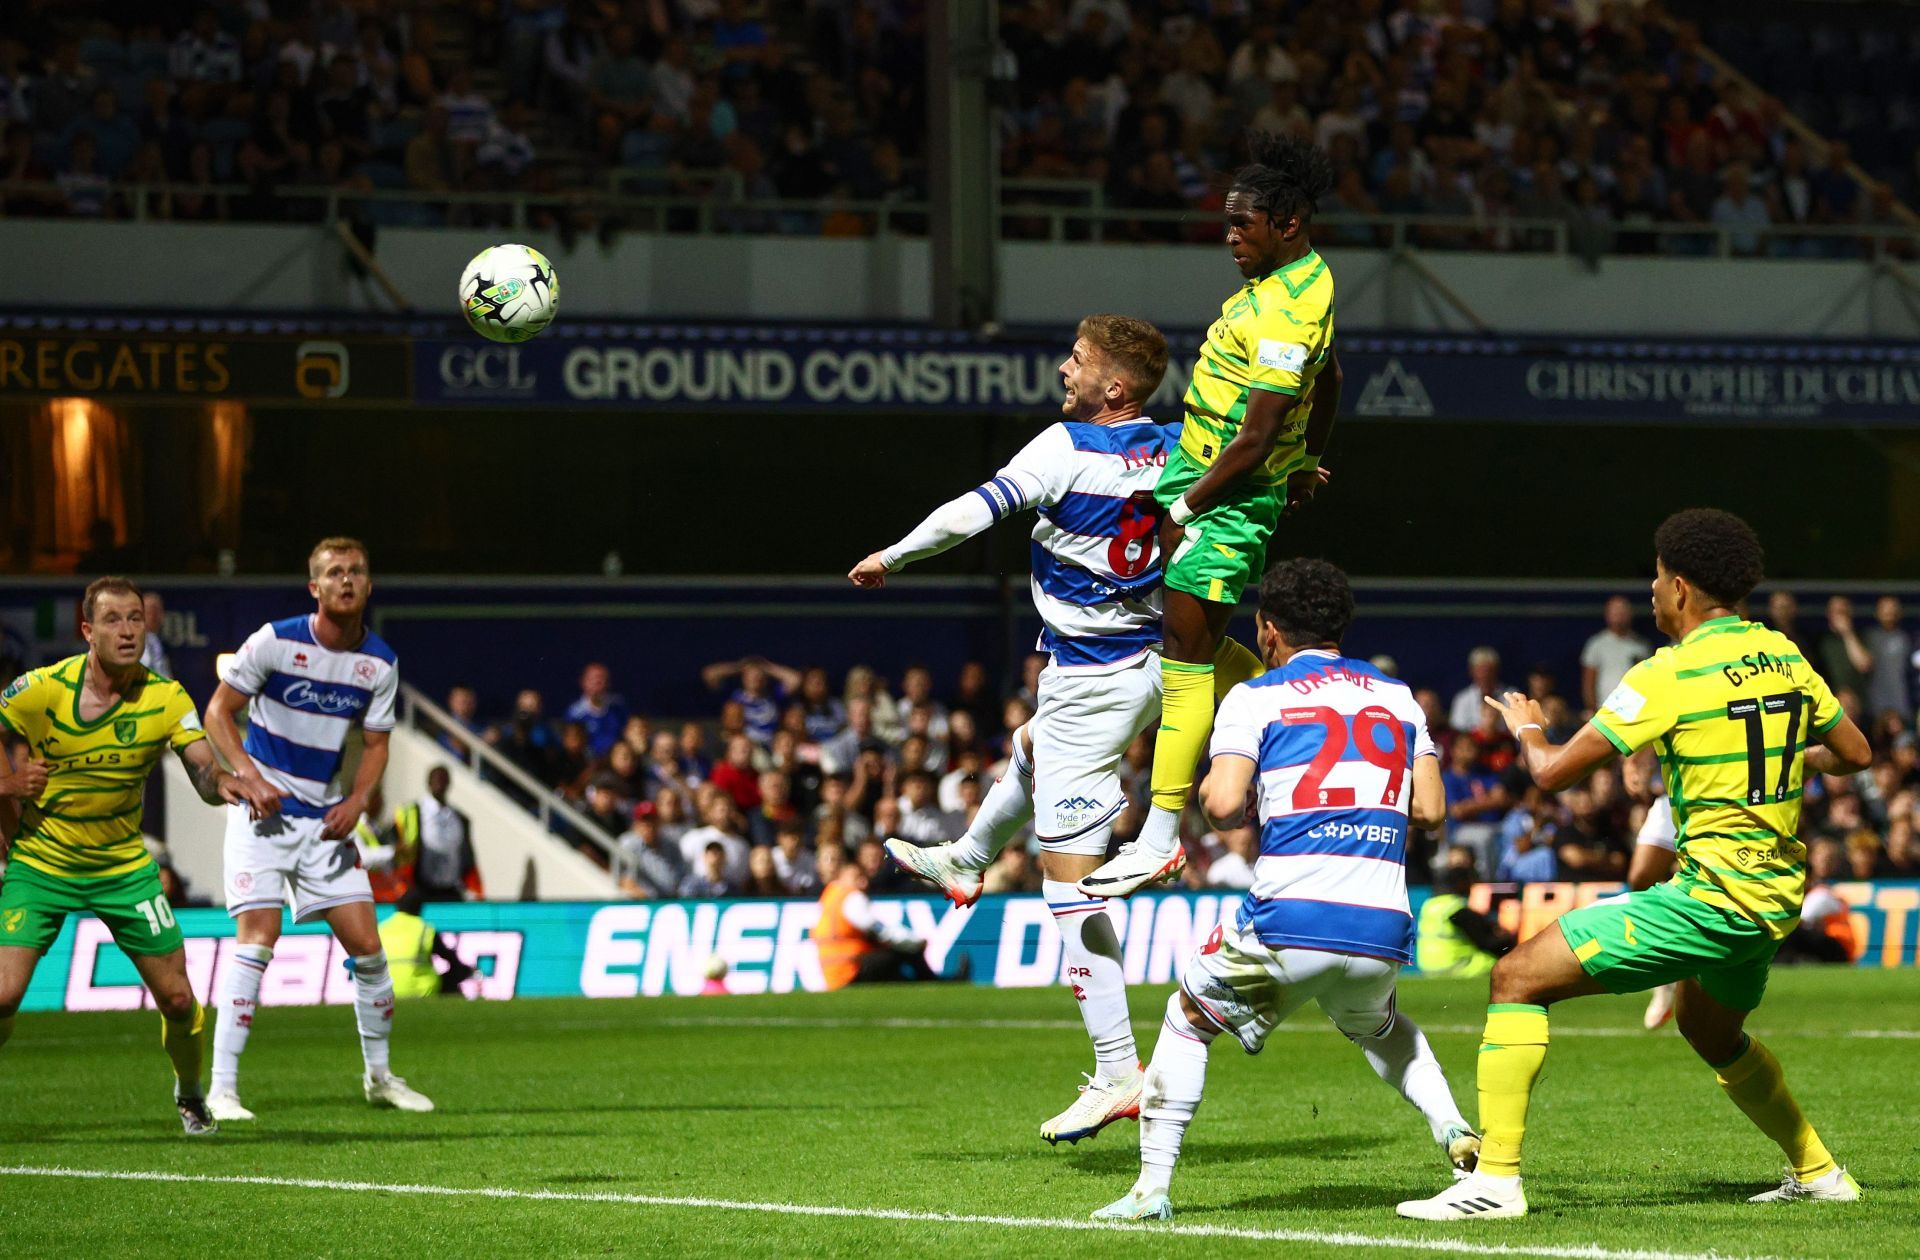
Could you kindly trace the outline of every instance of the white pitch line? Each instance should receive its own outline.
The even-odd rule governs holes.
[[[636,1194],[400,1184],[253,1175],[190,1174],[154,1171],[99,1170],[25,1165],[0,1167],[0,1175],[110,1181],[241,1185],[441,1197],[478,1197],[499,1200],[588,1203],[916,1223],[986,1226],[1068,1231],[1140,1233],[1158,1238],[1169,1236],[1284,1242],[1473,1255],[1544,1257],[1553,1260],[1726,1260],[1722,1252],[1693,1253],[1632,1249],[1607,1249],[1594,1244],[1575,1246],[1473,1243],[1464,1241],[1289,1229],[1264,1229],[1197,1224],[1160,1225],[1075,1219],[974,1214]]]

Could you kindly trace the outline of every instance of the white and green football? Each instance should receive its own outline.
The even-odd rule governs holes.
[[[460,283],[460,299],[467,322],[480,335],[496,342],[524,342],[544,331],[556,316],[559,293],[558,278],[549,260],[537,250],[518,244],[502,244],[485,249],[468,264]]]

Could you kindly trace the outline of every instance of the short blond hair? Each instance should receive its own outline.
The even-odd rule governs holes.
[[[319,541],[310,552],[308,563],[310,580],[317,580],[319,573],[319,562],[322,555],[328,552],[358,552],[370,564],[370,556],[364,543],[357,539],[349,536],[330,536]]]
[[[1165,336],[1148,321],[1112,314],[1092,314],[1083,319],[1077,328],[1077,337],[1083,339],[1127,381],[1129,401],[1143,403],[1158,389],[1167,369],[1169,354]]]

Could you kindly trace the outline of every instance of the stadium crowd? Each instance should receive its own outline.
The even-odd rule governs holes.
[[[831,845],[867,869],[877,892],[907,888],[879,845],[890,835],[933,844],[963,831],[992,777],[1004,772],[1009,736],[1032,715],[1041,656],[1033,655],[1008,693],[996,690],[984,665],[971,661],[944,690],[924,666],[908,667],[893,687],[864,665],[837,682],[822,668],[797,669],[758,658],[716,663],[704,672],[716,706],[709,718],[666,722],[630,711],[604,664],[584,668],[579,698],[552,712],[538,691],[520,690],[509,712],[489,721],[473,688],[455,687],[445,703],[459,726],[442,735],[452,752],[482,740],[576,804],[604,834],[605,845],[578,836],[581,851],[612,868],[632,896],[810,895],[818,890],[817,852]],[[1659,777],[1639,761],[1600,770],[1578,788],[1551,797],[1532,784],[1486,695],[1523,689],[1542,701],[1556,741],[1567,739],[1652,644],[1633,624],[1633,603],[1616,596],[1581,654],[1577,680],[1543,664],[1509,674],[1490,647],[1474,650],[1465,687],[1453,693],[1418,684],[1415,691],[1440,750],[1449,809],[1444,830],[1416,836],[1408,867],[1413,882],[1468,870],[1480,879],[1511,883],[1622,879]],[[1819,879],[1920,878],[1920,747],[1915,734],[1915,639],[1898,598],[1882,596],[1864,616],[1843,596],[1831,597],[1820,620],[1805,618],[1791,593],[1774,593],[1764,618],[1798,643],[1875,745],[1872,769],[1849,778],[1822,777],[1806,785],[1802,832]],[[1245,887],[1258,846],[1252,829],[1210,832],[1190,810],[1186,834],[1192,886]],[[989,892],[1032,891],[1040,887],[1033,837],[1028,831],[1007,848],[986,879]],[[1128,754],[1124,785],[1132,805],[1116,829],[1128,839],[1143,816],[1152,747],[1144,735]]]
[[[924,199],[925,6],[898,0],[780,5],[754,0],[478,0],[473,3],[221,0],[199,7],[121,4],[76,12],[51,0],[25,0],[0,37],[0,174],[5,212],[245,220],[320,217],[325,199],[276,195],[293,185],[345,194],[350,213],[377,222],[460,222],[500,211],[431,202],[435,193],[513,190],[546,196],[600,189],[734,199],[714,221],[722,230],[860,235],[875,229],[859,203]],[[1337,179],[1321,213],[1429,214],[1462,220],[1417,231],[1427,248],[1536,249],[1552,236],[1522,222],[1552,219],[1584,252],[1705,252],[1713,241],[1661,232],[1664,225],[1717,225],[1738,254],[1828,254],[1859,249],[1858,241],[1767,238],[1768,225],[1899,226],[1895,187],[1854,178],[1845,141],[1809,145],[1788,126],[1780,101],[1716,72],[1693,26],[1629,0],[1449,0],[1445,3],[1256,0],[1231,6],[1187,0],[1009,0],[1000,7],[1006,93],[1001,142],[1003,176],[1073,184],[1013,191],[1010,198],[1202,215],[1126,222],[1112,231],[1146,240],[1213,240],[1226,174],[1241,161],[1246,126],[1309,134],[1330,152]],[[534,212],[535,226],[612,229],[641,222],[552,203]],[[152,193],[136,208],[127,185],[244,186],[244,193]],[[407,188],[428,202],[354,205],[352,192]],[[1332,227],[1326,244],[1376,244],[1381,228]],[[775,197],[808,202],[819,211],[779,214],[752,206]],[[1047,231],[1038,219],[1011,221],[1013,231]],[[689,213],[644,225],[682,227]]]

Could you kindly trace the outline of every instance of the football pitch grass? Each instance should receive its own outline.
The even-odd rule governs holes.
[[[532,1255],[892,1256],[1233,1254],[1838,1257],[1916,1255],[1920,1165],[1915,1136],[1920,989],[1913,970],[1781,970],[1752,1026],[1774,1049],[1815,1125],[1867,1192],[1860,1204],[1749,1206],[1744,1199],[1777,1183],[1780,1160],[1673,1032],[1641,1033],[1639,999],[1590,998],[1560,1006],[1528,1133],[1529,1218],[1451,1226],[1399,1220],[1392,1205],[1443,1188],[1447,1173],[1419,1118],[1309,1006],[1254,1056],[1216,1042],[1205,1101],[1174,1184],[1174,1224],[1090,1229],[1086,1214],[1123,1193],[1137,1170],[1137,1127],[1126,1120],[1076,1147],[1041,1143],[1036,1126],[1068,1102],[1091,1056],[1065,992],[927,985],[826,995],[402,1004],[396,1024],[395,1066],[440,1105],[427,1117],[372,1110],[361,1101],[351,1011],[339,1007],[264,1010],[247,1057],[243,1096],[262,1118],[202,1140],[184,1139],[166,1101],[166,1066],[153,1013],[22,1015],[0,1062],[0,1249],[10,1256]],[[1473,1069],[1486,982],[1408,980],[1400,1005],[1426,1027],[1466,1114],[1474,1116]],[[1168,989],[1148,986],[1131,994],[1143,1055],[1150,1051]]]

